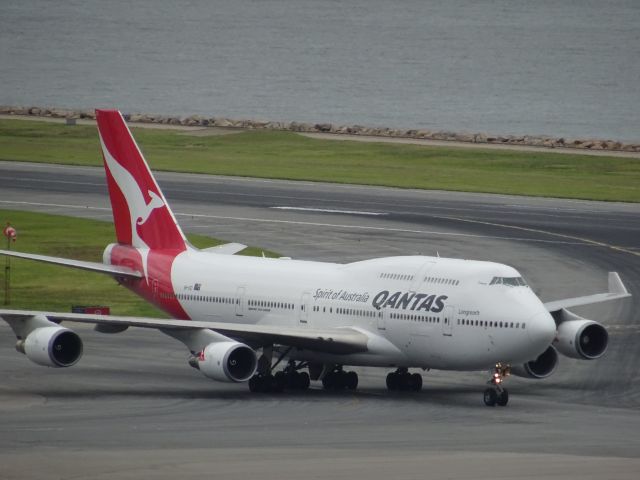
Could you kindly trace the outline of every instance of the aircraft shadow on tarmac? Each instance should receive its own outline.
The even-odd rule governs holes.
[[[277,393],[252,393],[242,388],[232,387],[218,387],[214,389],[185,387],[163,388],[140,386],[114,386],[79,388],[74,385],[67,388],[26,388],[21,390],[20,395],[28,394],[43,397],[48,400],[63,401],[89,400],[93,399],[138,398],[142,400],[154,399],[227,401],[249,402],[300,401],[316,403],[356,400],[373,404],[381,402],[390,402],[400,407],[404,404],[422,403],[434,406],[454,406],[467,407],[471,405],[481,406],[481,386],[469,385],[453,385],[449,387],[440,386],[432,387],[427,386],[420,392],[390,392],[383,388],[365,388],[354,391],[329,391],[314,387],[302,392],[296,391]],[[544,397],[544,393],[541,393],[535,397]]]

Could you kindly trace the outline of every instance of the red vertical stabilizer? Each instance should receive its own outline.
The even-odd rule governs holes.
[[[185,238],[176,221],[140,150],[130,132],[120,112],[115,110],[96,110],[97,121],[118,243],[140,248],[177,250],[181,251],[187,248]]]

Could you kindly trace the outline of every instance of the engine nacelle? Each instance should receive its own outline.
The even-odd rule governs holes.
[[[81,357],[83,350],[83,345],[79,336],[74,332],[66,328],[58,326],[36,328],[28,334],[26,338],[17,345],[18,350],[25,354],[34,363],[45,366],[54,367],[68,367],[74,365]]]
[[[522,365],[513,366],[511,371],[514,375],[527,378],[538,379],[542,379],[550,376],[555,370],[559,359],[557,351],[553,346],[549,346],[537,359],[528,362]]]
[[[246,345],[238,342],[230,341],[226,342],[217,342],[207,345],[198,360],[198,367],[204,375],[215,380],[230,382],[242,382],[251,378],[255,372],[257,365],[257,359],[255,351]]]
[[[608,333],[602,325],[594,321],[585,319],[571,320],[562,322],[558,327],[557,336],[553,343],[554,347],[562,354],[571,358],[592,360],[601,357],[606,351],[608,344]]]

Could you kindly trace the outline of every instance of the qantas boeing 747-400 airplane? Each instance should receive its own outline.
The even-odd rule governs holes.
[[[321,381],[325,389],[357,389],[358,375],[345,366],[371,366],[392,369],[385,379],[389,390],[421,390],[423,377],[409,368],[460,371],[490,370],[491,376],[483,397],[486,406],[507,405],[508,393],[501,382],[509,373],[538,380],[553,374],[560,354],[589,361],[604,355],[609,337],[603,325],[570,312],[568,308],[627,297],[628,293],[617,274],[609,273],[609,293],[542,303],[514,268],[498,263],[420,256],[378,258],[347,264],[235,256],[245,246],[233,243],[199,251],[188,243],[119,111],[96,110],[96,116],[118,243],[106,246],[102,264],[10,251],[1,254],[109,274],[118,282],[171,315],[172,320],[0,309],[0,315],[11,327],[17,336],[17,349],[37,364],[52,367],[72,367],[80,358],[84,347],[79,336],[60,322],[92,323],[99,332],[118,333],[130,327],[155,328],[183,343],[190,352],[189,363],[211,379],[229,382],[248,382],[251,391],[262,392],[309,388],[310,381]]]

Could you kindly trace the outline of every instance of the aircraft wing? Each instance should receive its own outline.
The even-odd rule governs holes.
[[[247,248],[247,245],[242,244],[233,242],[235,243],[228,243],[216,246],[203,249],[201,250],[207,252],[219,254],[233,255]]]
[[[0,317],[9,323],[16,332],[20,331],[20,323],[35,317],[41,318],[45,317],[54,323],[71,322],[124,327],[126,326],[159,329],[164,331],[179,330],[192,330],[205,329],[214,331],[228,337],[254,345],[262,345],[276,344],[329,353],[340,354],[347,354],[367,351],[368,337],[357,330],[346,328],[306,329],[308,328],[267,325],[241,324],[218,322],[208,322],[170,319],[156,319],[152,318],[86,314],[30,311],[0,309]]]
[[[608,292],[579,297],[564,299],[545,303],[544,305],[549,312],[554,312],[573,307],[592,304],[625,298],[631,296],[619,276],[617,272],[609,272],[608,279]]]
[[[59,265],[96,272],[109,274],[118,277],[142,278],[144,276],[141,273],[126,267],[120,266],[107,265],[102,263],[68,259],[43,255],[18,252],[7,250],[0,250],[0,255],[32,260]]]

